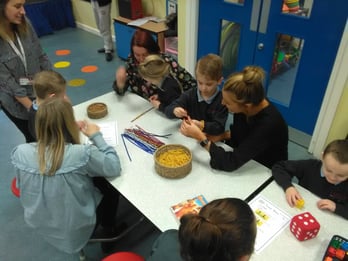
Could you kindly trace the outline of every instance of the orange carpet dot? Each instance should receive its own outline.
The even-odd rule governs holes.
[[[85,66],[81,68],[81,72],[87,73],[91,73],[97,71],[98,69],[98,67],[93,65],[87,65],[89,66]]]
[[[72,52],[70,50],[66,50],[62,49],[64,50],[56,50],[55,54],[58,56],[65,56],[70,54]]]
[[[56,62],[54,65],[55,68],[66,68],[70,66],[70,62],[66,61],[59,61],[61,62]]]
[[[86,80],[78,78],[74,79],[73,79],[69,81],[68,82],[68,86],[74,87],[78,87],[84,85],[86,82]]]

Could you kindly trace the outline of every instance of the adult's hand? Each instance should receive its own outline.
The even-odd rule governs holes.
[[[190,118],[189,118],[182,120],[182,122],[180,127],[180,131],[183,135],[194,138],[195,139],[199,141],[202,140],[206,139],[206,136],[197,125],[194,124]]]
[[[124,66],[122,66],[117,69],[116,73],[115,77],[116,75],[117,88],[121,89],[124,88],[125,84],[126,84],[127,76],[126,70]]]

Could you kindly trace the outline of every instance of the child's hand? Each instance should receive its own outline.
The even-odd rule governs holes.
[[[149,100],[153,106],[154,108],[158,109],[161,103],[158,99],[158,95],[156,94],[157,95],[152,95],[149,99]]]
[[[198,140],[203,140],[206,138],[205,134],[201,131],[199,127],[194,124],[190,118],[186,118],[188,119],[183,120],[180,127],[180,131],[183,135],[194,138]]]
[[[334,212],[336,209],[336,203],[330,200],[326,199],[322,199],[317,202],[317,207],[322,210],[328,210],[332,212]]]
[[[297,201],[301,199],[302,199],[302,197],[295,187],[291,186],[292,187],[287,188],[285,192],[286,196],[286,199],[288,203],[291,207],[293,207],[295,206]]]
[[[184,108],[180,107],[176,107],[173,112],[176,117],[179,118],[183,118],[188,117],[187,111]]]
[[[76,121],[76,123],[80,131],[83,127],[84,129],[85,123],[85,121],[83,121],[79,120],[81,121]]]
[[[127,75],[125,67],[122,66],[118,68],[115,75],[117,83],[117,87],[121,88],[125,88],[124,87],[126,83]]]
[[[203,130],[204,126],[204,122],[203,124],[204,121],[199,121],[194,119],[192,120],[193,124],[194,124],[202,130]]]
[[[80,130],[81,132],[88,137],[92,136],[94,134],[100,130],[100,127],[94,123],[88,122],[86,120],[84,121],[79,121],[78,126],[79,124]]]

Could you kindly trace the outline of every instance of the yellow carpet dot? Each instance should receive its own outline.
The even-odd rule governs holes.
[[[56,62],[54,65],[55,68],[66,68],[70,66],[70,62],[66,61],[59,61],[61,62]]]
[[[68,86],[74,87],[78,87],[84,85],[86,82],[86,80],[78,78],[74,79],[73,79],[69,81],[68,82]]]

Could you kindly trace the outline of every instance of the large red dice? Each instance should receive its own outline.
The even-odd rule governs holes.
[[[296,238],[300,241],[308,240],[314,238],[318,233],[320,228],[320,224],[318,222],[309,212],[305,212],[297,215],[293,217],[290,223],[290,229]]]

